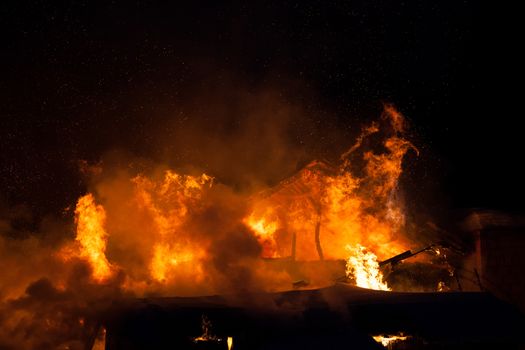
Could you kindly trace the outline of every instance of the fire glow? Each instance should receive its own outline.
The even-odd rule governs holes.
[[[403,118],[394,108],[386,106],[383,117],[389,122],[392,133],[382,142],[383,152],[378,154],[361,146],[370,136],[381,132],[377,123],[365,128],[355,144],[341,156],[340,164],[336,166],[314,161],[290,178],[283,181],[276,186],[247,196],[234,193],[207,174],[193,175],[181,174],[169,169],[154,175],[141,174],[128,178],[123,186],[126,190],[127,201],[124,206],[130,211],[117,213],[94,201],[99,194],[87,194],[78,200],[75,212],[77,246],[64,250],[64,256],[74,255],[90,264],[92,279],[100,284],[111,278],[116,270],[123,271],[126,278],[125,287],[134,292],[161,290],[166,286],[186,284],[189,290],[198,290],[214,273],[210,266],[209,251],[219,237],[213,233],[204,235],[201,230],[220,230],[224,228],[202,226],[210,209],[228,202],[228,210],[235,212],[234,219],[222,224],[242,229],[260,245],[259,258],[286,258],[290,253],[290,246],[293,240],[293,258],[301,261],[346,260],[346,275],[359,287],[389,291],[377,262],[405,249],[408,243],[403,239],[404,213],[402,204],[396,197],[403,159],[408,149],[415,149],[411,143],[402,138]],[[130,224],[126,215],[142,227],[143,240],[134,236],[135,243],[128,246],[129,252],[145,263],[146,270],[116,256],[112,257],[106,245],[117,247],[125,237],[113,238],[110,226],[121,230]],[[280,282],[267,285],[268,289],[286,289],[290,283],[280,275],[267,277]],[[231,263],[251,269],[260,276],[264,272],[257,262],[240,261]],[[363,164],[360,176],[355,175],[355,158]],[[111,201],[114,194],[110,189],[104,187],[102,195]],[[221,241],[230,239],[221,235]],[[220,196],[227,192],[226,199]]]

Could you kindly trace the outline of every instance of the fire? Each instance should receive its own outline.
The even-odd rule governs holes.
[[[383,276],[380,270],[376,255],[371,252],[367,252],[365,248],[360,245],[352,246],[348,245],[347,250],[349,251],[350,255],[347,261],[346,269],[347,277],[354,278],[357,286],[370,289],[387,291],[391,290],[383,280]]]
[[[168,245],[164,244],[159,244],[154,246],[154,251],[150,267],[151,272],[151,276],[156,280],[160,282],[166,281],[170,273],[174,271],[179,264],[184,263],[191,262],[194,258],[192,253],[188,252],[184,253],[173,249]]]
[[[75,211],[76,235],[75,241],[79,244],[74,248],[70,248],[66,256],[71,255],[76,255],[85,260],[90,264],[92,271],[92,278],[98,282],[103,282],[109,279],[113,273],[113,267],[108,260],[105,254],[108,235],[105,229],[106,217],[106,213],[102,205],[97,205],[92,194],[87,194],[80,198],[77,203]]]
[[[202,315],[201,320],[201,325],[202,333],[200,336],[193,338],[193,343],[208,342],[213,343],[222,344],[226,343],[227,349],[230,350],[233,348],[233,337],[229,336],[225,338],[219,337],[213,334],[212,329],[212,324],[206,315]]]
[[[141,174],[132,180],[135,185],[137,203],[142,210],[148,212],[152,219],[156,229],[157,239],[154,245],[150,265],[150,276],[158,282],[166,282],[173,274],[181,264],[194,261],[199,252],[198,246],[192,246],[191,242],[185,242],[177,239],[177,234],[183,225],[185,220],[198,205],[204,190],[213,186],[213,178],[205,174],[199,176],[181,175],[173,171],[166,171],[162,180],[156,181]]]
[[[274,219],[275,220],[270,219],[272,214],[268,211],[263,217],[257,217],[252,213],[248,218],[244,219],[244,223],[250,227],[256,235],[258,240],[261,244],[263,248],[262,257],[277,257],[278,255],[276,248],[275,250],[276,242],[273,236],[278,228],[278,222]]]
[[[355,143],[341,156],[339,165],[314,160],[293,176],[272,187],[254,194],[239,194],[206,174],[190,175],[168,170],[130,175],[124,184],[119,180],[125,196],[115,196],[114,185],[103,188],[106,208],[96,203],[92,193],[81,197],[77,203],[76,214],[78,255],[90,263],[94,281],[102,282],[110,278],[116,269],[124,273],[124,289],[146,293],[151,289],[158,293],[165,286],[191,286],[192,290],[201,290],[219,271],[228,280],[231,268],[250,269],[261,282],[268,273],[265,268],[249,259],[239,258],[243,248],[235,254],[212,252],[220,244],[221,250],[240,249],[236,246],[258,241],[259,250],[250,248],[263,258],[289,258],[301,261],[334,260],[346,261],[346,276],[360,287],[389,291],[379,268],[378,259],[384,259],[408,249],[403,232],[405,221],[403,204],[397,195],[404,156],[411,149],[417,150],[401,136],[404,125],[403,116],[390,106],[385,106],[383,127],[377,122],[365,127]],[[111,263],[106,256],[106,245],[109,240],[113,249]],[[280,275],[267,277],[269,281],[285,281]],[[234,241],[227,243],[231,234],[240,234]],[[376,147],[369,147],[370,139],[375,137]],[[309,276],[296,276],[301,280]],[[112,225],[106,227],[106,220]]]
[[[415,147],[402,137],[404,122],[402,115],[390,106],[386,106],[382,120],[364,127],[354,144],[335,161],[312,161],[292,176],[272,186],[258,187],[256,193],[252,187],[234,186],[204,173],[187,174],[163,167],[137,170],[140,166],[120,167],[107,172],[99,165],[92,181],[92,192],[79,197],[75,211],[75,238],[67,242],[57,254],[47,254],[45,259],[31,260],[30,266],[48,262],[50,267],[27,278],[38,281],[30,288],[20,288],[23,298],[39,298],[41,294],[55,296],[58,301],[79,296],[81,302],[89,307],[100,298],[158,296],[235,295],[250,292],[289,290],[293,288],[318,288],[346,279],[360,287],[386,291],[396,287],[387,285],[378,263],[412,248],[406,238],[405,211],[398,187],[405,155]],[[52,309],[41,317],[22,309],[8,321],[16,328],[27,319],[43,320],[41,324],[47,334],[63,324],[80,329],[94,327],[90,312],[77,311],[83,318],[73,318]],[[196,341],[218,340],[210,331],[208,320],[203,320],[203,333]],[[90,280],[86,289],[85,279],[76,279],[85,265],[90,267]],[[382,336],[376,339],[386,346],[404,336]],[[234,349],[233,338],[221,335],[221,346]],[[65,258],[73,261],[72,268],[62,262]],[[102,348],[104,344],[102,335],[97,346]],[[444,256],[446,252],[436,250],[437,255]],[[439,289],[445,290],[446,285],[440,283]],[[50,246],[46,252],[57,252]]]
[[[215,341],[219,339],[219,338],[212,333],[212,324],[208,317],[206,315],[202,315],[201,318],[201,323],[202,335],[199,336],[194,338],[194,342],[205,341]]]
[[[397,335],[381,335],[373,336],[373,339],[377,342],[381,344],[386,348],[390,348],[394,344],[398,342],[404,341],[410,338],[410,336],[404,336],[403,334],[399,334]]]
[[[367,139],[380,132],[380,126],[376,123],[364,128],[354,145],[341,156],[341,164],[337,165],[316,161],[312,162],[297,174],[281,183],[276,187],[257,195],[252,204],[252,210],[245,221],[264,245],[264,253],[271,252],[267,257],[286,257],[289,253],[293,235],[297,236],[297,256],[299,260],[345,259],[348,263],[347,273],[351,274],[360,286],[374,289],[389,290],[382,278],[376,258],[386,259],[399,251],[406,250],[407,244],[402,237],[405,220],[403,205],[397,195],[399,178],[402,172],[402,164],[405,154],[411,149],[418,151],[411,143],[400,136],[404,126],[403,116],[391,106],[385,106],[384,120],[390,123],[392,135],[382,142],[383,152],[376,153],[367,150],[359,154]]]
[[[277,227],[277,223],[273,222],[267,223],[264,218],[258,220],[253,218],[253,216],[250,216],[246,221],[249,226],[259,235],[264,238],[265,237],[272,236],[275,231]]]

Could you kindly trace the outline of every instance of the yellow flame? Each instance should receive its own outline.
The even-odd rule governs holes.
[[[450,287],[448,287],[446,283],[443,281],[439,281],[437,287],[437,291],[442,292],[450,291]]]
[[[394,343],[406,340],[411,337],[407,336],[406,336],[399,334],[401,335],[381,335],[373,336],[373,339],[377,342],[383,345],[384,347],[388,348],[389,346],[394,344]]]
[[[92,278],[100,282],[107,280],[112,274],[112,267],[105,255],[106,245],[108,234],[105,230],[106,213],[103,206],[96,204],[93,194],[87,194],[79,199],[77,203],[75,212],[76,232],[76,240],[80,245],[80,251],[79,255],[88,261],[92,269]]]
[[[214,341],[218,342],[223,340],[219,338],[212,333],[212,324],[211,322],[206,315],[202,315],[201,327],[202,331],[202,335],[199,336],[194,338],[194,342],[205,341]]]
[[[354,277],[357,286],[370,289],[381,290],[391,290],[383,280],[383,276],[380,270],[376,255],[371,252],[366,251],[364,247],[360,245],[352,246],[348,245],[347,250],[349,251],[350,255],[347,261],[346,271],[348,277]]]
[[[277,257],[278,255],[275,249],[276,244],[275,240],[274,235],[278,227],[278,223],[276,220],[272,220],[271,213],[268,209],[263,216],[256,216],[254,212],[247,218],[243,220],[245,224],[252,229],[263,248],[262,257]]]
[[[256,219],[252,216],[250,216],[247,221],[247,224],[259,235],[263,237],[267,237],[273,235],[277,228],[277,223],[275,222],[268,222],[264,219],[266,218]]]
[[[227,337],[227,342],[228,350],[231,350],[233,346],[233,337]]]

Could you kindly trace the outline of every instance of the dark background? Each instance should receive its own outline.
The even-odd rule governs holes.
[[[408,168],[405,182],[410,183],[409,200],[446,218],[448,213],[468,208],[483,208],[519,212],[524,208],[520,83],[518,12],[508,8],[490,6],[476,1],[307,1],[187,2],[175,2],[169,5],[152,2],[130,1],[123,5],[112,2],[53,2],[43,1],[2,3],[1,17],[0,136],[0,205],[9,208],[24,205],[30,213],[22,225],[35,224],[43,215],[60,212],[86,190],[78,171],[78,160],[97,161],[106,151],[117,148],[138,156],[154,158],[164,152],[156,149],[151,125],[161,124],[163,118],[177,118],[177,107],[189,87],[193,91],[210,81],[220,87],[222,81],[240,81],[247,90],[270,83],[284,94],[297,82],[309,91],[302,98],[300,90],[294,96],[312,114],[305,117],[321,126],[324,122],[322,111],[336,116],[328,120],[332,127],[349,128],[379,114],[382,102],[393,102],[412,124],[411,134],[422,151],[417,161]],[[323,138],[315,142],[315,135],[305,135],[305,147],[314,155],[323,155]]]

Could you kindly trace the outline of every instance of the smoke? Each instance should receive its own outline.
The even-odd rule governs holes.
[[[335,157],[347,146],[349,134],[355,136],[359,133],[360,125],[348,126],[341,130],[336,114],[328,112],[322,106],[320,99],[298,82],[287,81],[284,90],[282,80],[279,86],[270,82],[260,86],[249,85],[232,77],[218,81],[210,79],[181,93],[176,104],[171,109],[169,118],[159,118],[159,123],[146,124],[143,131],[151,141],[146,156],[171,167],[186,170],[197,169],[213,175],[222,182],[237,188],[247,189],[262,185],[273,184],[294,173],[299,167],[316,158]]]

